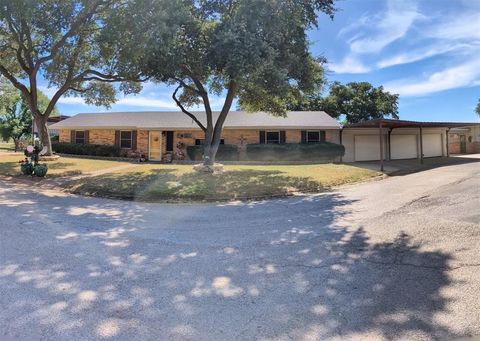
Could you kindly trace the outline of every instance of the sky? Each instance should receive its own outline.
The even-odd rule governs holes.
[[[327,77],[329,82],[338,81],[345,83],[357,81],[367,81],[376,86],[383,85],[386,90],[400,95],[399,104],[399,115],[401,119],[431,121],[455,121],[476,122],[480,121],[474,110],[480,94],[480,0],[339,0],[336,5],[339,10],[333,20],[323,14],[319,14],[319,27],[309,32],[312,54],[328,58]],[[119,95],[117,103],[109,109],[87,105],[79,98],[69,97],[59,99],[58,108],[62,114],[73,115],[80,112],[178,110],[171,97],[172,88],[148,82],[140,94],[127,96]],[[220,109],[223,98],[212,97],[213,109]],[[41,89],[48,94],[54,92],[43,83]]]

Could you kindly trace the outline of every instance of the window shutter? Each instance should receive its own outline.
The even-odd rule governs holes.
[[[70,143],[76,143],[75,138],[75,130],[71,130],[70,135],[71,135],[70,138]]]
[[[85,130],[84,134],[85,138],[85,142],[83,143],[88,144],[89,144],[89,130]]]
[[[301,143],[303,144],[307,143],[307,131],[303,130],[301,132]]]
[[[173,131],[167,131],[166,134],[166,150],[167,152],[171,152],[173,151],[173,147],[174,133]]]
[[[326,132],[324,131],[320,131],[320,142],[325,142],[326,140]]]
[[[115,133],[115,147],[118,147],[119,149],[120,145],[120,130],[116,130]]]
[[[286,131],[280,131],[280,144],[282,144],[286,143]]]
[[[265,144],[265,131],[260,131],[259,134],[259,143],[261,144]]]
[[[137,132],[138,131],[134,130],[132,132],[132,150],[134,150],[134,152],[137,148]]]

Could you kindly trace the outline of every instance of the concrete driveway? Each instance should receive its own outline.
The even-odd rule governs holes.
[[[251,203],[177,205],[136,203],[78,197],[16,185],[0,180],[0,339],[83,340],[113,339],[119,340],[303,340],[448,339],[459,336],[480,335],[480,212],[480,163],[467,163],[346,187],[321,195]]]

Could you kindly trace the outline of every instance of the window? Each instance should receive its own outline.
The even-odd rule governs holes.
[[[120,148],[125,149],[131,149],[132,147],[132,131],[121,131],[120,134]]]
[[[203,145],[204,143],[204,139],[196,139],[195,141],[195,145]],[[225,142],[223,138],[220,140],[220,144],[222,145],[226,143]]]
[[[267,131],[265,134],[265,143],[270,144],[279,144],[280,142],[280,132],[278,131]]]
[[[86,143],[85,132],[86,131],[75,131],[75,143],[78,144],[84,144]]]
[[[308,143],[312,143],[325,142],[325,131],[307,131],[306,138],[306,142]]]

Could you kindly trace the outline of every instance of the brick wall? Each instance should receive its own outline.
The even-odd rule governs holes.
[[[250,130],[246,129],[242,130],[224,129],[222,137],[226,144],[230,144],[238,146],[241,150],[248,144],[255,144],[259,143],[259,130]],[[174,139],[173,143],[174,149],[174,157],[178,157],[183,154],[188,159],[185,148],[179,149],[179,143],[183,143],[184,147],[195,145],[195,139],[204,139],[204,133],[199,130],[178,130],[174,132]],[[91,129],[89,132],[89,144],[114,145],[115,141],[115,130],[99,129]],[[149,148],[149,130],[137,130],[137,151],[148,156]],[[286,143],[301,143],[301,130],[295,130],[286,130]],[[326,141],[337,143],[339,131],[330,130],[326,130]],[[70,130],[61,129],[59,133],[60,142],[70,142]],[[162,144],[162,154],[166,155],[166,137],[163,135]]]

